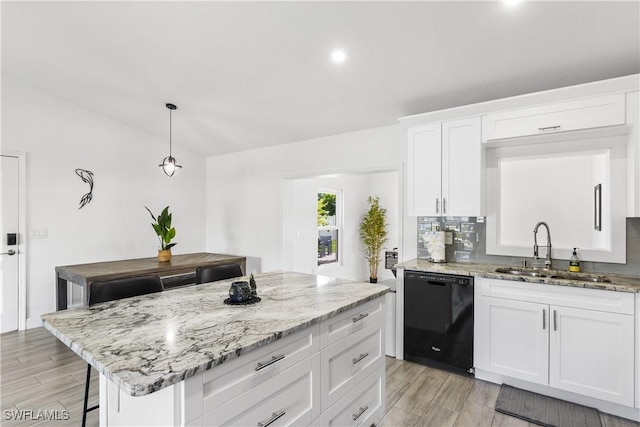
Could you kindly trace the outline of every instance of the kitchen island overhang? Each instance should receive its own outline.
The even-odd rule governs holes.
[[[231,280],[187,287],[139,297],[43,315],[43,325],[66,345],[97,369],[108,382],[131,396],[145,396],[181,382],[231,360],[326,321],[374,300],[383,301],[382,296],[389,290],[386,286],[320,276],[289,272],[274,272],[256,275],[260,303],[243,307],[225,305],[223,301],[227,294]],[[380,310],[384,315],[384,303],[380,302]],[[101,395],[101,404],[106,401]]]

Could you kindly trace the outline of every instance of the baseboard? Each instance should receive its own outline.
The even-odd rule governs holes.
[[[40,317],[28,317],[26,323],[26,329],[31,329],[43,326],[42,321]]]
[[[475,375],[476,379],[482,380],[498,384],[507,384],[519,388],[552,397],[595,408],[602,412],[635,421],[640,423],[640,409],[621,405],[557,389],[547,386],[540,385],[498,374],[481,370],[476,368]]]

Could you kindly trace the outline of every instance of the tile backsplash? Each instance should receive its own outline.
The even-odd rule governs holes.
[[[451,233],[450,244],[445,245],[446,259],[450,262],[468,262],[494,264],[519,265],[523,258],[491,255],[486,255],[485,217],[417,217],[417,253],[419,259],[429,259],[429,254],[424,239],[425,233],[433,231],[445,231]],[[581,261],[582,271],[636,276],[640,276],[640,218],[626,218],[626,256],[627,260],[626,264],[605,263]],[[554,268],[561,269],[568,269],[568,260],[554,260]]]

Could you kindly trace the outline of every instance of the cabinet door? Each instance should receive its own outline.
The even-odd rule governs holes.
[[[482,216],[482,209],[481,205],[482,197],[481,161],[482,157],[481,142],[481,120],[479,116],[475,118],[446,122],[442,123],[442,215],[447,216]]]
[[[625,103],[624,94],[615,94],[550,104],[495,113],[484,116],[484,124],[485,140],[492,140],[582,129],[619,125],[625,124]]]
[[[441,125],[437,124],[413,127],[408,130],[408,147],[407,151],[408,161],[407,203],[408,215],[413,216],[435,216],[441,214]]]
[[[487,371],[546,385],[548,384],[548,342],[549,312],[548,305],[515,300],[488,297],[481,299],[479,322],[480,342],[478,346],[480,351],[477,367]]]
[[[555,306],[551,306],[550,365],[550,386],[628,406],[633,406],[634,378],[634,337],[633,316],[614,313]]]

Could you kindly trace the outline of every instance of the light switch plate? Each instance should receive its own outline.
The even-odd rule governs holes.
[[[44,239],[48,237],[47,233],[47,229],[30,229],[28,235],[29,239]]]

